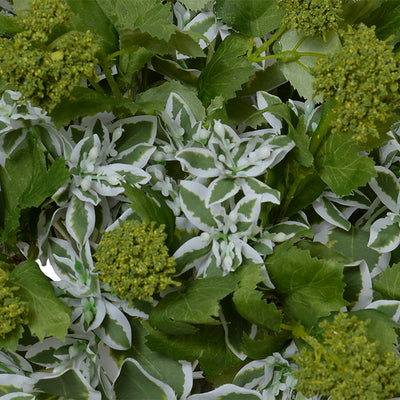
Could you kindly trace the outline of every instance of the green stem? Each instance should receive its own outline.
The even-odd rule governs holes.
[[[102,65],[102,69],[106,77],[106,79],[113,93],[116,97],[123,97],[115,81],[110,69],[107,67],[103,67]]]
[[[262,53],[267,50],[269,46],[273,43],[286,31],[287,27],[285,24],[272,36],[272,37],[265,42],[252,54],[249,56],[248,54],[248,60],[251,62],[257,62],[255,59]]]
[[[103,89],[98,83],[98,82],[91,78],[87,78],[90,83],[96,91],[97,92],[104,95],[105,93]]]

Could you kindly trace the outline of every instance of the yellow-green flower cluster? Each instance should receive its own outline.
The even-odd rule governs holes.
[[[60,101],[62,97],[69,97],[73,87],[79,85],[81,77],[84,76],[90,79],[97,80],[95,69],[97,47],[90,32],[66,31],[66,24],[73,14],[69,10],[66,4],[58,0],[33,0],[28,11],[20,15],[23,32],[16,33],[12,39],[0,38],[0,75],[8,85],[14,87],[36,106],[39,106],[50,112]]]
[[[122,299],[127,300],[131,303],[134,299],[152,301],[152,296],[166,289],[171,285],[180,285],[176,282],[171,278],[176,272],[176,264],[173,257],[169,256],[168,249],[165,243],[167,236],[164,232],[164,225],[156,228],[155,223],[147,224],[140,224],[136,221],[124,221],[121,226],[105,233],[96,250],[95,257],[97,261],[96,266],[101,280],[110,285],[111,291]]]
[[[4,339],[9,333],[11,333],[22,325],[28,323],[27,315],[28,313],[28,307],[27,303],[21,300],[15,292],[20,288],[16,287],[5,286],[9,278],[9,272],[1,267],[0,269],[0,338]]]
[[[314,36],[326,39],[326,35],[331,31],[336,31],[338,28],[338,22],[342,9],[342,0],[277,0],[277,7],[285,10],[286,14],[283,19],[283,23],[287,25],[290,29],[297,30],[298,34],[302,33],[308,36]]]
[[[379,138],[379,126],[392,117],[394,109],[398,107],[400,99],[399,92],[400,66],[399,57],[393,53],[393,47],[386,42],[378,39],[375,34],[375,28],[361,24],[355,28],[348,26],[347,30],[342,33],[343,47],[341,51],[331,55],[327,58],[318,60],[314,72],[316,78],[314,85],[315,91],[326,97],[334,97],[337,103],[337,115],[331,124],[333,133],[338,132],[351,134],[355,140],[361,143],[366,142],[372,138]]]
[[[300,370],[295,371],[295,377],[299,380],[296,389],[309,398],[319,393],[319,394],[331,400],[386,400],[400,394],[400,360],[394,352],[383,354],[378,350],[379,342],[369,342],[367,336],[367,326],[365,322],[359,320],[354,316],[350,318],[347,313],[338,313],[332,322],[324,321],[319,325],[323,330],[323,340],[320,344],[316,339],[308,341],[312,348],[304,347],[295,358]]]

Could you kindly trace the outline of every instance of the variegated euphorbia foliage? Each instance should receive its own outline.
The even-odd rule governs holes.
[[[283,6],[289,2],[270,0],[183,0],[179,1],[103,0],[84,2],[64,0],[78,16],[58,26],[53,33],[90,30],[98,47],[97,81],[86,80],[49,113],[33,105],[16,89],[0,84],[0,391],[1,399],[59,400],[306,400],[298,388],[299,355],[316,351],[316,363],[326,352],[320,326],[330,326],[340,311],[357,318],[360,333],[367,329],[368,348],[395,354],[400,310],[400,125],[380,119],[364,143],[334,130],[342,99],[313,92],[315,60],[329,58],[347,44],[335,30],[310,37],[292,27]],[[397,3],[378,1],[368,7],[344,0],[342,24],[364,23],[364,34],[374,24],[381,43],[389,37],[394,44],[400,42]],[[27,35],[13,11],[23,11],[30,1],[0,1],[0,35],[18,48],[14,34]],[[44,45],[53,65],[64,53],[51,53],[59,38]],[[39,261],[52,267],[58,279],[52,281],[39,269]],[[137,298],[128,292],[139,279],[134,292],[147,294]],[[318,13],[318,7],[311,0],[309,13]],[[338,380],[352,384],[352,377],[343,376]],[[52,18],[35,21],[52,25]],[[353,342],[345,331],[343,343]],[[308,399],[327,399],[317,393]],[[158,242],[149,234],[157,229]],[[4,55],[0,49],[0,76]],[[318,381],[320,371],[309,372]],[[398,89],[398,84],[390,86],[391,93]],[[104,275],[111,270],[115,279]],[[56,0],[42,1],[53,6]]]

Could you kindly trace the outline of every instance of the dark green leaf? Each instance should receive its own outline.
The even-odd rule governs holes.
[[[243,338],[242,349],[250,358],[257,359],[263,359],[271,355],[275,352],[280,351],[284,346],[291,338],[287,336],[272,336],[268,334],[266,330],[259,329],[256,338],[252,339],[246,333]]]
[[[206,4],[209,3],[209,0],[181,0],[181,3],[191,10],[198,11],[205,7]]]

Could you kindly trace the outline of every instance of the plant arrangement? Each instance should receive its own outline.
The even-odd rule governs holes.
[[[386,400],[400,396],[400,361],[398,351],[400,308],[400,55],[400,3],[396,0],[87,0],[0,0],[0,247],[0,396],[5,400],[101,400],[270,400],[275,399]],[[52,281],[41,271],[38,263],[50,263],[59,279]]]

